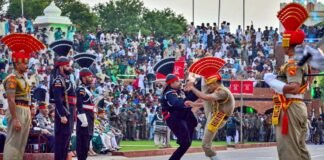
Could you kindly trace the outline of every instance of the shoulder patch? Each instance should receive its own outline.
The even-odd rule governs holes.
[[[8,79],[6,83],[6,87],[9,89],[15,89],[17,85],[17,82],[15,78],[13,77],[12,79],[11,77],[9,78]]]
[[[287,71],[290,76],[296,76],[297,72],[297,66],[295,65],[290,65],[292,66],[288,66]]]
[[[62,81],[59,79],[55,79],[54,82],[54,87],[62,87]]]

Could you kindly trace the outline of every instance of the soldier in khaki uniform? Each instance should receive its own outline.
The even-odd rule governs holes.
[[[279,77],[281,78],[276,79],[276,76],[271,73],[265,74],[264,79],[267,84],[276,92],[273,99],[275,104],[272,119],[272,123],[277,126],[276,129],[276,136],[278,144],[277,147],[279,158],[281,160],[309,160],[311,159],[308,151],[306,147],[305,138],[307,130],[307,109],[305,103],[303,102],[304,94],[308,85],[307,78],[303,75],[309,73],[307,65],[301,66],[297,65],[297,63],[294,59],[296,45],[303,43],[305,35],[303,31],[299,30],[298,27],[307,19],[308,15],[304,7],[295,3],[290,3],[281,10],[278,14],[278,18],[282,23],[286,30],[283,36],[282,44],[285,54],[289,56],[288,62],[282,66],[279,72]],[[298,19],[293,18],[298,14]]]
[[[13,53],[12,56],[12,61],[14,65],[15,72],[7,77],[4,81],[5,90],[8,99],[8,103],[9,109],[6,115],[8,119],[8,133],[5,144],[4,151],[4,160],[22,160],[26,146],[27,141],[31,124],[31,114],[29,106],[30,104],[30,87],[28,84],[24,75],[28,68],[27,66],[29,61],[30,53],[46,48],[41,42],[29,35],[23,34],[11,34],[1,39],[2,43],[6,44]]]
[[[212,150],[212,142],[216,134],[218,129],[223,127],[226,123],[227,118],[232,115],[234,109],[235,101],[234,97],[228,89],[222,85],[221,81],[221,77],[218,72],[225,63],[222,59],[211,57],[207,57],[201,59],[193,64],[189,69],[189,73],[190,72],[201,75],[206,79],[205,82],[206,85],[203,85],[202,92],[195,88],[192,82],[188,82],[186,86],[186,90],[190,90],[198,97],[204,101],[203,103],[197,102],[185,102],[191,106],[200,105],[204,107],[205,114],[207,117],[207,123],[204,134],[202,142],[202,147],[204,151],[206,156],[213,160],[218,160],[216,152]]]

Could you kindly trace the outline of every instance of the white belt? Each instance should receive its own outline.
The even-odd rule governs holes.
[[[304,99],[304,95],[302,94],[295,94],[297,95],[290,94],[286,94],[285,97],[288,98],[293,98],[300,99]]]
[[[93,105],[85,105],[84,103],[83,108],[89,110],[94,110],[95,106]]]

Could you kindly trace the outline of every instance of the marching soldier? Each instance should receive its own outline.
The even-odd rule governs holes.
[[[204,106],[205,115],[207,116],[207,125],[206,125],[202,143],[202,147],[207,157],[210,157],[211,160],[218,160],[216,152],[211,149],[213,140],[216,134],[218,129],[224,126],[228,117],[231,116],[234,110],[235,100],[232,94],[227,88],[222,85],[221,81],[221,77],[218,72],[225,63],[222,59],[211,57],[207,57],[199,60],[190,66],[189,71],[193,73],[198,74],[204,77],[206,86],[203,86],[203,90],[202,92],[195,88],[192,82],[188,82],[185,89],[193,92],[197,96],[201,99],[204,100],[204,104],[196,102],[188,102],[184,104],[195,107],[196,106]]]
[[[179,160],[183,156],[190,146],[192,141],[193,135],[198,122],[194,114],[195,110],[194,108],[188,107],[185,106],[185,101],[189,100],[191,101],[195,101],[199,98],[191,92],[183,92],[181,89],[181,83],[178,77],[171,73],[175,72],[175,58],[170,57],[162,60],[157,63],[153,68],[156,73],[157,77],[166,77],[166,82],[167,86],[164,89],[161,97],[160,97],[162,108],[162,112],[164,119],[171,130],[177,137],[177,142],[180,146],[173,154],[170,158],[170,160]],[[167,141],[169,141],[170,137],[169,131],[167,131]],[[201,88],[199,82],[196,88]],[[168,143],[165,145],[169,145]]]
[[[76,99],[75,88],[70,79],[70,75],[73,69],[72,69],[70,61],[66,56],[67,56],[72,46],[72,42],[65,40],[54,41],[50,46],[51,48],[57,55],[61,56],[55,61],[55,67],[52,75],[51,76],[52,80],[51,85],[50,98],[54,99],[56,113],[55,111],[55,160],[65,160],[67,157],[71,136],[73,130],[74,122],[74,115],[75,111]]]
[[[304,75],[309,73],[308,66],[309,65],[299,66],[294,59],[295,51],[295,46],[303,43],[305,36],[304,32],[299,28],[308,17],[308,14],[306,10],[302,5],[295,3],[290,3],[283,8],[278,14],[277,16],[286,30],[283,35],[282,45],[286,54],[289,58],[288,62],[282,66],[281,66],[279,74],[280,78],[276,80],[276,76],[271,73],[264,74],[264,81],[276,92],[273,98],[275,106],[274,107],[272,119],[272,124],[276,125],[277,148],[279,157],[280,160],[309,160],[311,159],[305,143],[305,138],[307,130],[307,109],[305,103],[302,101],[308,84],[307,79]],[[298,15],[298,19],[294,18]]]
[[[192,111],[192,107],[185,107],[185,98],[181,92],[180,88],[181,84],[177,76],[172,74],[168,74],[166,78],[166,83],[167,85],[163,92],[163,96],[161,99],[162,109],[162,113],[166,121],[168,126],[177,138],[177,143],[180,145],[176,151],[172,155],[169,160],[180,160],[181,158],[189,148],[191,146],[194,130],[197,125],[197,120]]]
[[[1,42],[8,46],[12,53],[12,60],[15,70],[13,74],[7,76],[4,82],[5,89],[8,101],[9,109],[6,115],[8,120],[7,136],[4,148],[4,160],[22,160],[26,146],[27,141],[29,133],[31,122],[31,112],[29,107],[31,99],[30,94],[30,87],[28,84],[24,75],[27,72],[30,55],[32,53],[44,49],[45,47],[43,44],[33,37],[29,35],[25,34],[11,34],[1,39]]]
[[[94,98],[91,91],[91,86],[90,86],[93,82],[93,73],[88,69],[96,59],[96,56],[92,54],[79,54],[75,56],[74,55],[74,59],[82,68],[79,73],[79,80],[81,84],[77,87],[76,91],[77,101],[77,118],[78,116],[77,125],[77,134],[76,132],[77,140],[77,156],[78,160],[86,160],[87,158],[91,140],[94,132],[94,108],[95,110]]]

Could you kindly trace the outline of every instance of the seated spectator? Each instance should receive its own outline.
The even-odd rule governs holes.
[[[103,109],[99,109],[98,111],[98,115],[97,120],[98,125],[96,125],[95,130],[96,136],[93,137],[99,136],[101,138],[102,146],[102,147],[99,152],[104,154],[108,152],[119,150],[120,148],[117,143],[116,138],[120,138],[121,134],[117,135],[117,134],[113,132],[113,130],[109,124],[108,118],[107,120],[106,118],[106,114],[104,110]]]
[[[54,153],[54,146],[55,142],[54,135],[54,125],[53,128],[52,132],[50,132],[48,126],[49,126],[47,123],[51,124],[50,123],[47,118],[48,118],[48,111],[45,107],[44,109],[45,106],[40,106],[40,112],[36,117],[36,109],[33,104],[31,107],[32,124],[31,128],[30,133],[37,134],[39,133],[42,136],[46,139],[47,139],[46,148],[48,149],[41,151],[44,152]],[[28,143],[37,143],[38,139],[29,138]],[[42,124],[42,126],[39,125]]]

